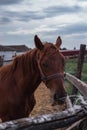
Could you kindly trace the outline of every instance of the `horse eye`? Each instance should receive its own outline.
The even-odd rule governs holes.
[[[63,66],[65,66],[65,60],[63,58],[62,61]]]
[[[42,67],[48,68],[48,64],[46,63],[41,64],[44,66]]]

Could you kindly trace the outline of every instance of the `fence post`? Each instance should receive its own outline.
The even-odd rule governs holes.
[[[0,55],[0,67],[3,66],[3,59]]]
[[[80,52],[79,53],[77,66],[76,77],[79,79],[81,79],[81,76],[83,64],[85,55],[86,45],[81,44],[80,47]],[[73,85],[72,95],[76,95],[78,93],[78,89],[74,86]],[[73,100],[72,101],[73,103]]]

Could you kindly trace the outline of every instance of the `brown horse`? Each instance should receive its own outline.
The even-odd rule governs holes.
[[[7,121],[25,117],[29,116],[29,115],[33,108],[35,104],[35,102],[34,93],[39,84],[40,84],[42,80],[51,91],[54,102],[56,102],[60,104],[64,104],[64,100],[60,100],[64,97],[66,97],[66,94],[63,83],[64,73],[64,65],[65,63],[63,55],[59,52],[59,48],[61,44],[61,39],[59,36],[58,38],[55,45],[54,45],[51,43],[47,43],[47,42],[43,44],[36,34],[36,36],[34,38],[36,48],[26,53],[16,57],[11,64],[4,66],[0,68],[0,117],[2,120],[3,121]]]

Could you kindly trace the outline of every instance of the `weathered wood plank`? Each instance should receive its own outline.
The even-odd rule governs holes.
[[[77,66],[76,75],[75,76],[79,79],[81,80],[82,69],[83,67],[84,59],[85,55],[86,45],[81,44],[80,46],[80,50],[79,53]],[[75,95],[73,94],[77,95],[78,91],[78,89],[77,88],[73,86],[72,95]]]
[[[3,59],[0,55],[0,67],[3,66]]]
[[[80,106],[78,107],[74,107],[74,113],[71,112],[70,109],[69,109],[65,111],[63,111],[59,113],[52,114],[39,116],[39,117],[26,118],[12,121],[7,122],[0,124],[0,130],[53,130],[53,129],[65,127],[70,125],[76,121],[77,121],[85,117],[86,115],[84,111],[82,110]]]
[[[86,99],[87,97],[87,84],[83,82],[74,76],[68,73],[66,73],[66,79],[74,85],[80,92]]]

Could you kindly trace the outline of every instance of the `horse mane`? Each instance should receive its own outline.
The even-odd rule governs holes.
[[[1,79],[5,79],[8,75],[13,74],[17,69],[18,66],[20,68],[21,66],[24,74],[28,73],[28,69],[30,66],[32,71],[33,71],[33,67],[32,69],[33,63],[33,58],[35,57],[37,50],[38,49],[33,49],[23,54],[17,56],[13,59],[12,63],[11,63],[8,65],[2,66],[0,69],[0,77]]]
[[[33,49],[29,51],[21,55],[16,56],[13,61],[12,66],[12,71],[14,72],[16,70],[18,65],[22,67],[22,69],[26,69],[28,65],[28,69],[30,65],[32,67],[33,64],[33,60],[36,54],[37,50],[38,49]],[[28,70],[27,69],[27,71],[28,71]]]

